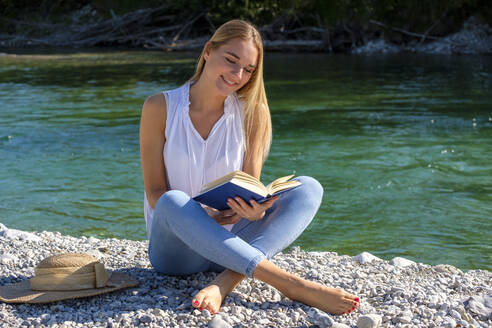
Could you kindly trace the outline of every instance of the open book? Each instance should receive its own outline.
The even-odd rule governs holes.
[[[302,184],[296,180],[290,180],[294,175],[285,176],[277,179],[265,187],[258,179],[244,172],[237,170],[211,182],[203,186],[199,194],[192,199],[218,210],[224,210],[230,208],[227,204],[227,199],[239,196],[245,201],[249,203],[250,199],[255,199],[258,203],[262,203],[272,197]]]

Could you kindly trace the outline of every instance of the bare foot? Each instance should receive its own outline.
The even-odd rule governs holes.
[[[223,299],[228,295],[226,294],[224,295],[222,294],[219,286],[215,284],[211,284],[204,288],[198,293],[195,296],[192,301],[193,306],[201,311],[207,309],[212,315],[219,312]]]
[[[212,315],[219,312],[222,303],[226,296],[233,291],[236,286],[243,280],[245,276],[230,270],[226,270],[218,275],[211,283],[196,294],[192,301],[193,306],[201,311],[207,309]]]
[[[298,301],[310,306],[315,307],[325,312],[333,314],[342,314],[349,313],[355,310],[360,303],[360,299],[354,295],[348,293],[341,289],[327,287],[315,282],[305,280],[301,278],[301,283],[295,288],[290,289],[284,294],[292,300]]]

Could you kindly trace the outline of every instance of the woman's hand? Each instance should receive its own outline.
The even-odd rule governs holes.
[[[216,209],[203,204],[201,204],[201,205],[210,217],[219,224],[221,225],[234,224],[240,221],[241,217],[238,215],[231,209],[220,211]]]
[[[251,221],[255,221],[263,218],[267,209],[269,209],[278,198],[278,196],[275,196],[270,199],[260,204],[258,204],[253,198],[250,202],[251,206],[240,197],[229,198],[227,202],[228,206],[238,215],[242,218],[245,218]]]

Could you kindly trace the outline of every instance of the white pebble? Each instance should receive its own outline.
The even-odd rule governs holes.
[[[7,254],[1,254],[0,257],[0,263],[3,264],[15,263],[19,260],[15,255]]]
[[[398,321],[401,323],[406,324],[411,323],[412,319],[411,317],[407,316],[402,316],[398,318]]]
[[[393,265],[400,267],[407,267],[416,264],[415,262],[402,257],[395,257],[389,262]]]
[[[362,264],[369,263],[375,260],[380,261],[382,260],[368,252],[363,252],[353,257],[354,260]]]
[[[333,325],[334,321],[329,315],[315,308],[311,308],[308,312],[308,316],[307,316],[306,320],[312,323],[321,327],[329,327]]]
[[[22,231],[15,229],[7,229],[0,231],[0,236],[1,236],[7,239],[14,240],[18,239],[20,240],[37,242],[41,241],[41,238],[32,233]]]
[[[351,328],[348,325],[341,323],[336,322],[330,327],[335,328]]]
[[[208,323],[208,327],[211,328],[232,328],[232,326],[228,323],[225,321],[224,321],[220,315],[215,315]]]
[[[363,315],[358,318],[357,323],[357,327],[360,328],[375,328],[379,326],[381,324],[382,320],[381,316],[376,314],[370,314],[366,315]]]

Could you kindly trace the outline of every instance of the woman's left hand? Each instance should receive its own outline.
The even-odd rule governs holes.
[[[255,221],[263,218],[267,209],[269,209],[278,198],[278,196],[275,196],[260,204],[252,199],[249,204],[240,197],[229,198],[227,201],[227,205],[237,214],[241,217],[247,219],[251,221]]]

